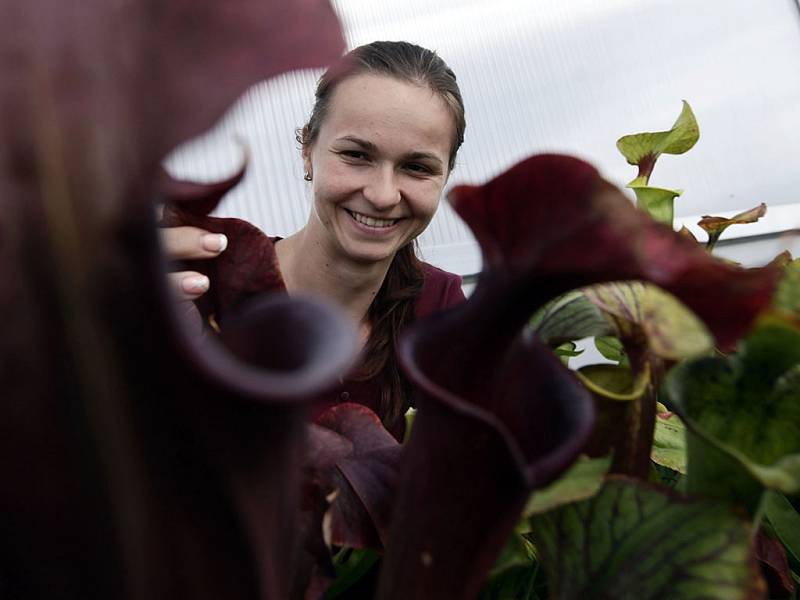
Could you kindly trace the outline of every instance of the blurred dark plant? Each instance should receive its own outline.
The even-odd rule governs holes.
[[[0,387],[4,393],[0,462],[4,483],[0,498],[0,596],[11,598],[286,598],[292,576],[295,533],[293,522],[304,464],[305,404],[336,379],[353,355],[354,342],[342,317],[319,301],[277,298],[252,305],[232,322],[227,341],[244,349],[239,357],[214,338],[198,339],[182,324],[166,288],[153,215],[159,189],[161,159],[180,142],[207,129],[250,84],[293,68],[321,66],[339,56],[344,42],[329,4],[315,0],[288,3],[257,0],[100,2],[91,0],[77,5],[44,0],[4,2],[0,46],[5,73],[0,84],[0,196],[3,206],[0,212],[0,306],[8,322],[0,346]],[[261,346],[254,357],[239,341],[243,331],[257,338],[289,340],[280,347]],[[301,328],[305,336],[288,335]]]

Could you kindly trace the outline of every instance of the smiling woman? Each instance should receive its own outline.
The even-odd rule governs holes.
[[[325,119],[314,137],[303,140],[305,168],[312,180],[314,207],[307,225],[300,233],[322,243],[324,247],[308,248],[338,255],[341,261],[360,263],[358,268],[383,270],[399,250],[419,235],[427,226],[436,210],[447,175],[453,125],[446,101],[422,85],[400,81],[389,76],[364,74],[349,78],[338,85]],[[296,234],[277,247],[299,238]]]
[[[400,331],[416,319],[463,300],[460,277],[422,262],[415,255],[415,239],[426,229],[436,211],[465,131],[464,107],[454,74],[434,52],[406,42],[376,42],[354,49],[319,79],[314,108],[307,124],[296,134],[302,149],[306,180],[311,184],[312,208],[305,226],[285,239],[275,239],[275,252],[287,293],[313,293],[329,298],[342,308],[357,328],[362,350],[358,366],[343,378],[343,384],[329,402],[348,400],[364,404],[376,411],[389,431],[400,439],[404,428],[403,416],[410,403],[409,387],[396,362],[396,345]],[[235,242],[198,229],[183,229],[165,236],[166,252],[180,258],[208,258],[210,252],[220,253]],[[185,299],[194,300],[208,290],[208,280],[191,271],[173,275]]]

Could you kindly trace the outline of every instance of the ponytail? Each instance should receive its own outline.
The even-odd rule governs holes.
[[[372,330],[363,350],[364,360],[358,373],[353,379],[359,380],[376,379],[381,390],[378,406],[378,412],[385,427],[390,431],[396,431],[410,405],[411,387],[399,367],[397,356],[397,344],[400,332],[415,320],[415,304],[422,291],[424,276],[420,260],[416,257],[415,242],[410,242],[401,248],[394,257],[380,289],[366,314]]]

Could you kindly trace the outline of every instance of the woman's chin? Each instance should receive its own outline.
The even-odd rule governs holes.
[[[391,262],[398,249],[392,244],[362,243],[355,243],[351,240],[341,244],[344,255],[353,262],[357,263],[372,264],[386,262]]]

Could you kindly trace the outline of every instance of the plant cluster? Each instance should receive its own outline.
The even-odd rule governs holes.
[[[800,491],[800,388],[796,379],[800,368],[800,331],[797,326],[799,262],[784,253],[772,262],[783,271],[778,289],[752,329],[728,335],[721,330],[743,324],[737,311],[728,314],[729,324],[710,322],[702,312],[685,306],[697,296],[677,297],[648,282],[622,281],[577,289],[550,302],[531,321],[541,338],[566,357],[577,355],[574,340],[590,336],[608,363],[584,366],[575,372],[593,396],[599,419],[581,460],[559,481],[531,498],[516,534],[516,552],[510,551],[496,567],[494,578],[484,597],[537,598],[547,588],[551,597],[680,598],[795,597],[800,568],[797,533],[800,529],[797,496]],[[649,179],[660,154],[682,154],[693,147],[700,134],[690,106],[684,102],[683,110],[670,131],[623,136],[616,144],[629,163],[639,167],[638,176],[627,185],[636,193],[638,208],[667,225],[672,225],[675,199],[682,192],[649,186]],[[728,219],[706,216],[698,223],[708,234],[706,249],[709,253],[727,226],[755,221],[767,211],[763,204]],[[713,300],[725,312],[734,298],[720,290]],[[685,228],[679,233],[698,243]],[[536,570],[542,564],[546,577]]]

